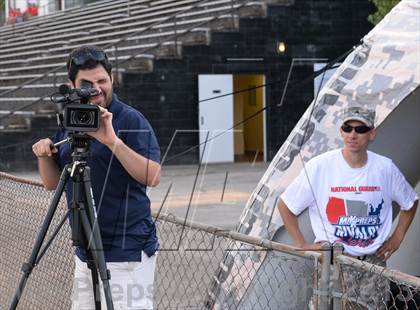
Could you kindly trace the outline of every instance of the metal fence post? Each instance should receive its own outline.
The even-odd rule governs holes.
[[[177,19],[178,15],[174,16],[174,30],[175,36],[174,34],[175,46],[175,56],[178,56],[178,47],[177,49],[178,41],[177,24]]]
[[[231,13],[232,25],[232,29],[236,28],[235,27],[235,23],[234,12],[234,3],[233,1],[235,0],[231,0],[230,2],[231,6]]]
[[[118,52],[118,44],[115,44],[114,46],[115,64],[115,72],[116,72],[114,84],[118,86],[119,84],[119,76],[120,74],[119,69]]]
[[[330,283],[331,259],[331,245],[327,242],[322,245],[322,253],[323,255],[321,265],[321,274],[318,287],[319,288],[318,292],[317,292],[319,296],[318,301],[318,309],[322,310],[329,309],[330,299],[330,293],[329,289]]]
[[[53,85],[55,89],[57,85],[57,73],[58,72],[54,71],[53,76]]]
[[[130,17],[131,15],[130,5],[130,1],[128,0],[127,1],[127,16]]]
[[[333,310],[342,310],[343,308],[342,292],[340,282],[340,268],[339,264],[336,260],[337,257],[343,253],[343,249],[344,249],[342,242],[338,242],[333,245],[333,265],[332,288],[331,286],[332,296]]]

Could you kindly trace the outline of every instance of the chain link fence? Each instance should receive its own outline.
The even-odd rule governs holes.
[[[293,248],[273,242],[251,237],[230,231],[226,231],[203,225],[185,222],[185,227],[180,219],[167,215],[159,218],[158,227],[162,248],[159,252],[155,288],[156,297],[155,304],[158,309],[282,309],[286,303],[290,309],[299,309],[301,305],[311,305],[313,295],[312,290],[317,284],[315,276],[321,254],[311,252],[296,252]],[[228,259],[228,266],[220,264]],[[261,264],[261,255],[265,258]]]
[[[36,183],[17,179],[0,173],[0,301],[0,310],[7,309],[20,280],[22,273],[21,268],[23,263],[28,260],[37,234],[41,227],[52,193],[46,191]],[[70,297],[72,287],[72,272],[74,268],[69,225],[65,225],[55,239],[52,245],[33,272],[22,296],[19,309],[70,309]],[[58,224],[59,220],[66,212],[66,207],[62,198],[47,238]]]
[[[386,290],[380,289],[377,309],[419,309],[419,279],[375,265],[339,254],[334,255],[331,247],[325,248],[323,255],[314,252],[298,251],[293,247],[188,221],[169,215],[155,215],[161,249],[158,253],[155,279],[154,304],[156,309],[322,309],[331,308],[337,309],[359,309],[374,308],[372,300],[363,300],[356,286],[346,288],[346,267],[354,274],[363,274],[374,289],[383,287],[375,283],[386,283]],[[28,259],[52,197],[52,193],[46,191],[37,183],[0,173],[0,310],[7,309],[22,275],[21,266]],[[51,245],[34,270],[23,293],[18,309],[70,309],[74,266],[69,224],[65,223],[59,230]],[[49,231],[49,237],[64,222],[67,211],[63,198],[59,204]]]
[[[377,264],[372,264],[367,259],[363,260],[357,259],[343,255],[339,255],[335,258],[338,280],[332,294],[338,298],[335,309],[420,309],[420,278],[412,276],[393,270],[391,270]]]

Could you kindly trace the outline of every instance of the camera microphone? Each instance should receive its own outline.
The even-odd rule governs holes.
[[[63,84],[59,86],[59,93],[63,95],[70,94],[71,90],[70,86],[67,84]]]
[[[59,92],[51,95],[51,100],[55,103],[67,103],[75,101],[79,99],[86,99],[92,97],[97,96],[101,93],[94,88],[84,86],[92,86],[93,85],[89,82],[80,85],[83,87],[79,89],[77,88],[72,89],[69,85],[63,84],[59,86]]]
[[[70,94],[70,95],[74,94],[79,97],[82,98],[87,98],[99,95],[99,92],[94,88],[92,88],[92,84],[91,83],[86,81],[82,81],[81,83],[81,87],[80,89],[76,88],[72,89],[68,84],[63,84],[59,86],[59,93],[63,95],[65,95]]]
[[[71,91],[76,93],[78,97],[85,98],[93,97],[99,95],[100,93],[94,88],[82,88],[80,89],[71,89],[73,90]]]

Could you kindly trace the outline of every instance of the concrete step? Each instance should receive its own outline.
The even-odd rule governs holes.
[[[26,74],[20,75],[0,76],[0,84],[4,87],[13,86],[14,88],[30,81],[31,84],[46,84],[59,85],[68,82],[67,72],[63,71],[59,72],[56,72],[56,74],[52,73],[45,76],[41,73],[37,74]],[[1,94],[4,91],[0,91]]]
[[[117,11],[124,12],[126,16],[128,13],[127,9],[124,5],[128,1],[124,0],[114,1],[108,0],[110,1],[103,1],[92,3],[82,7],[68,9],[65,11],[59,11],[43,16],[32,18],[28,21],[10,26],[5,26],[0,28],[0,37],[5,37],[11,34],[18,34],[38,28],[47,28],[55,25],[66,24],[66,22],[73,25],[80,21],[86,22],[87,17],[91,18],[94,17],[96,21],[99,16],[102,16],[115,13]],[[139,3],[145,3],[149,0],[139,0],[137,1],[130,1],[131,5],[135,6]]]
[[[0,97],[0,114],[4,116],[5,115],[12,111],[18,114],[23,113],[20,111],[36,111],[34,112],[40,111],[44,114],[44,111],[52,111],[57,109],[56,104],[52,103],[49,97],[41,98],[43,97],[21,97],[17,98],[9,97]]]
[[[24,75],[44,73],[55,68],[62,67],[62,72],[65,71],[65,65],[68,54],[61,54],[46,58],[41,58],[25,64],[21,62],[17,64],[3,65],[0,74],[2,77],[17,75]],[[114,63],[116,60],[121,61],[132,58],[135,54],[139,57],[144,54],[144,51],[150,51],[149,54],[154,52],[160,55],[164,52],[160,48],[173,43],[169,42],[160,45],[157,43],[152,43],[128,46],[118,48],[118,58],[114,56],[115,52],[113,48],[106,49],[109,54],[109,60]]]
[[[46,96],[49,97],[54,93],[58,92],[58,86],[61,84],[29,84],[17,89],[15,85],[5,86],[0,86],[0,93],[7,91],[11,91],[6,95],[8,98],[29,97],[33,98]]]
[[[10,114],[10,111],[0,110],[0,130],[4,132],[4,131],[8,131],[8,132],[12,131],[19,132],[26,131],[30,131],[30,122],[31,124],[30,118],[36,113],[33,111],[23,111],[15,112],[14,114]]]
[[[132,55],[141,52],[146,49],[151,48],[156,45],[157,42],[173,40],[174,35],[178,35],[177,40],[189,44],[209,44],[210,38],[210,30],[207,28],[198,28],[187,32],[185,29],[175,31],[171,30],[161,33],[145,34],[133,37],[128,40],[118,44],[117,50],[113,47],[106,49],[108,56],[112,58],[118,54],[118,57],[123,57],[126,55]],[[40,55],[35,55],[31,52],[25,59],[0,59],[0,66],[4,69],[29,66],[52,63],[52,61],[65,63],[70,52],[76,45],[72,46],[52,50],[48,53],[43,53]],[[101,42],[107,44],[119,42],[119,39],[114,39]]]
[[[156,37],[159,33],[163,33],[172,31],[181,32],[186,29],[192,29],[194,26],[201,27],[209,23],[213,23],[216,19],[227,20],[232,19],[232,15],[224,15],[217,18],[211,16],[204,18],[191,19],[177,22],[169,21],[153,27],[145,32],[146,27],[131,27],[133,28],[118,31],[115,29],[104,33],[94,34],[90,32],[75,32],[64,35],[47,36],[40,39],[35,39],[27,41],[23,45],[22,42],[3,45],[0,51],[0,61],[4,61],[16,59],[18,61],[23,58],[17,58],[12,55],[17,54],[24,57],[26,52],[30,53],[30,57],[34,57],[34,50],[48,51],[49,55],[54,52],[55,47],[69,47],[89,43],[91,44],[97,42],[97,44],[102,46],[121,39],[122,37],[129,36],[125,42],[135,41],[140,42],[156,42]],[[229,28],[229,22],[225,22],[224,26]],[[233,16],[233,18],[238,18],[238,16]],[[42,56],[46,56],[43,52]]]
[[[62,84],[66,84],[69,82],[67,72],[63,71],[61,72],[56,72],[56,74],[49,74],[44,76],[43,74],[30,74],[11,76],[0,76],[0,94],[7,91],[10,96],[15,88],[16,92],[20,86],[26,90],[34,88],[38,88],[41,89],[49,87],[56,89]],[[127,70],[121,67],[114,67],[113,72],[116,75],[118,71],[120,75]],[[153,58],[148,55],[141,55],[137,58],[140,62],[143,59],[148,59],[153,61]],[[29,81],[33,81],[26,85],[22,86],[23,83],[28,83]],[[8,95],[0,95],[0,97],[4,97]]]
[[[17,111],[10,111],[0,110],[0,132],[18,132],[41,131],[54,129],[58,129],[59,127],[56,120],[56,110],[41,110],[36,111],[29,110]]]

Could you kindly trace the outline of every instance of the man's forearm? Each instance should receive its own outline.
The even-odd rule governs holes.
[[[398,250],[412,221],[415,215],[418,204],[418,199],[414,204],[409,210],[400,212],[399,220],[396,228],[393,233],[391,237],[382,244],[377,251],[376,254],[378,257],[382,257],[386,261],[394,252]]]
[[[56,187],[59,181],[59,177],[60,173],[58,168],[54,160],[50,157],[39,157],[38,160],[38,168],[41,179],[44,186],[47,190],[54,190]]]
[[[288,233],[294,242],[296,246],[301,247],[303,247],[306,243],[303,235],[299,228],[297,217],[297,216],[292,213],[288,208],[284,202],[280,199],[278,206],[279,211],[284,223],[286,229]]]
[[[400,211],[399,220],[396,228],[394,231],[393,236],[394,236],[402,241],[411,223],[414,218],[418,205],[418,199],[410,209],[406,211],[402,210]]]
[[[161,169],[160,164],[141,155],[137,153],[125,144],[121,139],[117,139],[112,146],[108,146],[120,162],[125,169],[134,179],[143,184],[149,186],[155,186],[159,184],[160,180],[160,175]]]

